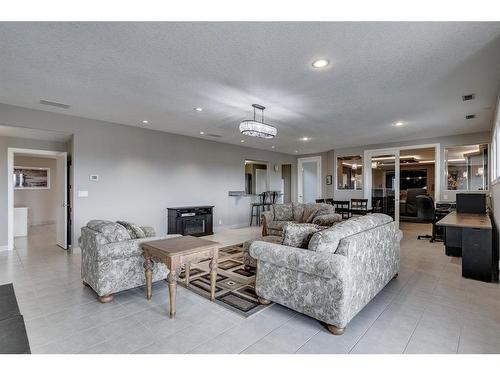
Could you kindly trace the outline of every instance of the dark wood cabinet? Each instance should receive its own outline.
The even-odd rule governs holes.
[[[167,208],[167,224],[168,234],[178,234],[195,236],[199,237],[213,234],[213,210],[214,206],[187,206],[185,207],[175,207]]]
[[[494,281],[494,274],[492,266],[493,261],[492,242],[492,231],[487,229],[475,228],[463,228],[462,239],[462,275],[467,278],[485,281],[489,282]]]

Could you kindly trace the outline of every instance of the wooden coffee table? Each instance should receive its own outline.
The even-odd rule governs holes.
[[[143,255],[145,259],[144,265],[146,280],[146,287],[147,299],[150,300],[152,296],[152,271],[153,263],[157,262],[165,264],[170,271],[167,278],[169,288],[170,304],[170,317],[173,318],[176,312],[176,293],[177,279],[181,266],[185,265],[185,278],[186,286],[189,286],[189,276],[191,264],[195,264],[207,259],[211,259],[210,266],[211,300],[215,300],[215,287],[217,276],[217,266],[219,243],[192,236],[184,236],[142,243]]]

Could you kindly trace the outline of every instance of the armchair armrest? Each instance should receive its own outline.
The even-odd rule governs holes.
[[[156,232],[154,228],[149,226],[141,226],[141,228],[143,231],[146,237],[154,237],[156,236]]]
[[[325,214],[319,215],[314,218],[312,223],[317,225],[324,226],[331,226],[337,222],[341,222],[343,217],[339,214],[335,213],[331,213],[329,214]]]
[[[318,253],[310,250],[297,248],[260,241],[254,241],[250,248],[250,255],[260,261],[268,262],[281,267],[326,278],[343,278],[346,274],[348,270],[348,259],[342,255],[327,253]]]

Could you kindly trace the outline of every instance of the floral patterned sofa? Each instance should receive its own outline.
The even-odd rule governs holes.
[[[264,211],[262,215],[262,224],[263,222],[262,236],[274,235],[275,236],[281,236],[285,225],[290,222],[301,223],[311,223],[323,226],[330,226],[342,220],[341,215],[335,213],[335,209],[332,205],[323,203],[287,203],[285,204],[274,204],[269,211]]]
[[[150,227],[141,227],[125,221],[114,222],[105,220],[91,220],[81,231],[80,244],[82,257],[81,270],[81,276],[84,284],[90,286],[97,294],[100,302],[108,302],[112,300],[114,293],[144,285],[145,277],[141,244],[145,242],[160,239],[155,233],[154,229]],[[153,281],[158,281],[166,278],[169,270],[162,264],[155,264],[153,270]],[[162,238],[177,237],[181,235],[170,235]]]
[[[344,329],[354,316],[378,294],[392,278],[396,277],[399,272],[401,231],[391,217],[383,214],[370,214],[365,216],[349,219],[330,228],[319,231],[313,234],[305,248],[299,248],[261,241],[254,241],[250,247],[250,255],[257,260],[256,292],[263,304],[273,301],[310,316],[327,324],[329,331],[334,334],[342,334]],[[300,226],[295,230],[300,231]]]

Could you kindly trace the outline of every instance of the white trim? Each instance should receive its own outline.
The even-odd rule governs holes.
[[[8,187],[8,231],[7,229],[8,237],[8,241],[7,250],[14,250],[14,187],[13,180],[12,176],[14,167],[14,154],[19,153],[31,155],[36,156],[54,157],[65,156],[67,157],[67,152],[32,149],[12,148],[8,148],[7,153]]]
[[[297,173],[298,177],[297,182],[298,189],[297,190],[297,201],[302,204],[303,198],[303,187],[302,166],[304,162],[317,162],[317,193],[318,199],[322,197],[322,156],[310,156],[312,157],[297,158]]]
[[[11,251],[14,249],[9,248],[9,246],[7,245],[2,245],[4,246],[0,246],[0,251]]]

